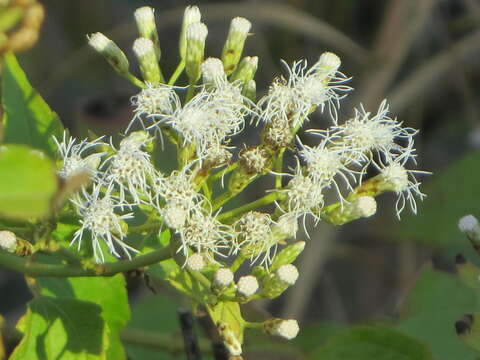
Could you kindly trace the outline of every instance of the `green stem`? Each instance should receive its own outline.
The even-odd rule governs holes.
[[[245,259],[241,254],[236,257],[231,266],[230,269],[233,273],[235,273],[243,263],[245,260]]]
[[[263,197],[244,205],[232,210],[223,213],[218,216],[218,220],[222,222],[228,222],[243,214],[247,212],[255,209],[259,207],[267,205],[279,199],[282,199],[285,195],[280,192],[271,192]]]
[[[208,289],[210,289],[211,285],[210,281],[202,274],[200,272],[196,271],[192,271],[187,269],[188,273],[195,279],[204,286]]]
[[[187,103],[193,97],[195,88],[195,84],[194,83],[190,83],[188,87],[185,99],[185,103]]]
[[[248,328],[253,329],[257,329],[262,330],[264,326],[263,327],[263,323],[259,322],[251,322],[245,321],[244,324],[245,327]]]
[[[286,148],[281,148],[278,153],[278,155],[276,159],[275,158],[274,171],[277,173],[281,173],[283,169],[283,156],[285,149]],[[276,175],[275,182],[275,188],[278,189],[282,187],[282,177],[278,175]]]
[[[223,169],[210,176],[210,181],[214,182],[215,181],[221,178],[230,172],[236,169],[239,165],[239,163],[238,162],[234,162]]]
[[[130,260],[123,260],[101,264],[63,265],[57,265],[35,262],[28,258],[21,257],[8,253],[4,251],[0,251],[0,266],[33,277],[79,277],[102,276],[112,276],[118,273],[125,272],[160,262],[165,260],[171,258],[171,252],[169,247],[165,247],[134,258]]]
[[[182,73],[185,68],[185,61],[183,60],[181,60],[174,72],[170,78],[167,84],[173,86],[176,82],[178,78]]]
[[[142,89],[146,87],[146,86],[142,81],[132,74],[128,72],[129,73],[122,74],[122,76],[128,80],[134,85]]]

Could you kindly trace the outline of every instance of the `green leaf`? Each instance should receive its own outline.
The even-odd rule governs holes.
[[[234,334],[236,339],[241,343],[243,343],[243,339],[245,324],[245,322],[241,314],[240,307],[239,303],[233,302],[221,302],[216,305],[209,307],[209,312],[212,319],[215,324],[217,324],[220,322],[227,324],[229,328]]]
[[[171,342],[181,339],[178,322],[177,313],[177,306],[172,300],[165,296],[159,295],[149,297],[138,303],[132,310],[132,318],[127,329],[147,331],[152,334],[161,335],[172,337]],[[161,351],[157,348],[151,348],[138,344],[126,343],[127,354],[134,360],[144,360],[171,359],[170,355],[166,351]],[[128,335],[128,331],[125,333]]]
[[[351,329],[335,336],[328,341],[326,345],[313,352],[308,359],[313,360],[371,360],[375,359],[388,360],[434,360],[427,346],[410,337],[405,335],[399,331],[384,327],[376,326],[365,326]]]
[[[440,247],[458,247],[453,252],[466,252],[461,247],[468,247],[468,242],[459,231],[457,225],[459,219],[466,214],[480,215],[478,203],[480,196],[480,187],[477,180],[480,176],[480,152],[475,152],[432,176],[422,189],[428,196],[423,202],[418,202],[418,215],[408,215],[398,223],[398,233],[402,238]]]
[[[120,333],[129,321],[130,317],[130,311],[127,294],[125,287],[125,281],[123,275],[119,274],[112,277],[78,278],[38,278],[37,283],[41,290],[42,295],[50,296],[63,299],[75,299],[98,305],[101,310],[101,318],[106,323],[110,330],[108,352],[108,359],[113,359],[120,360],[125,358],[123,347],[120,340]]]
[[[441,360],[449,360],[454,359],[471,360],[475,359],[473,352],[457,338],[454,325],[459,318],[466,313],[472,313],[480,310],[480,304],[478,293],[464,285],[457,277],[428,267],[422,273],[404,303],[401,310],[401,319],[398,329],[427,343],[436,359]]]
[[[3,96],[2,100],[4,111],[4,143],[10,143],[25,144],[45,151],[48,155],[53,156],[56,148],[52,136],[61,137],[63,131],[63,127],[58,117],[49,107],[42,98],[30,84],[25,74],[21,68],[13,54],[7,54],[4,59],[4,64],[2,76],[2,92]]]
[[[38,218],[46,216],[50,212],[52,199],[57,189],[58,184],[57,180],[55,167],[52,161],[39,151],[22,145],[6,145],[0,147],[0,216],[15,219],[21,219]]]
[[[27,312],[18,324],[18,329],[25,334],[11,356],[9,360],[43,360],[47,359],[66,360],[88,360],[107,359],[105,349],[108,343],[109,331],[101,316],[101,307],[95,304],[67,298],[59,299],[47,297],[40,297],[31,301],[28,305]]]

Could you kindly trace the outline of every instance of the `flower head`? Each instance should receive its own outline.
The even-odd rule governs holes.
[[[138,251],[122,241],[126,236],[124,221],[133,217],[133,213],[128,213],[121,215],[116,214],[116,208],[122,208],[128,204],[117,203],[111,195],[111,188],[107,189],[105,194],[100,194],[101,185],[94,185],[93,189],[91,193],[83,192],[83,196],[79,196],[72,201],[76,207],[80,218],[81,228],[75,232],[71,245],[78,241],[78,248],[80,249],[83,236],[88,231],[91,235],[92,245],[96,262],[104,262],[104,257],[101,245],[100,240],[104,241],[108,247],[111,253],[120,258],[115,246],[119,246],[127,257],[131,257],[129,251],[136,252]]]
[[[57,146],[58,151],[63,160],[62,168],[57,173],[64,179],[81,172],[86,172],[93,177],[94,177],[98,174],[97,169],[101,162],[101,158],[105,153],[95,153],[85,156],[85,154],[95,149],[97,146],[102,145],[101,138],[95,140],[91,142],[87,140],[81,140],[78,144],[75,139],[72,137],[67,138],[66,132],[64,132],[62,141],[61,142],[54,137],[54,140]]]

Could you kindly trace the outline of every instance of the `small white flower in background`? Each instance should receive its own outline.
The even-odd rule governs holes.
[[[237,285],[237,292],[242,296],[249,297],[255,294],[259,288],[259,285],[258,281],[255,276],[249,275],[245,276],[243,276],[238,280]]]
[[[390,186],[391,190],[395,192],[397,196],[396,207],[396,214],[398,218],[400,218],[400,214],[408,204],[415,215],[417,211],[417,207],[415,199],[415,196],[422,200],[426,195],[421,192],[419,188],[420,184],[415,178],[415,174],[431,174],[425,171],[409,170],[405,169],[405,163],[408,159],[408,157],[397,157],[395,160],[380,168],[381,176],[382,180]]]
[[[91,193],[84,191],[82,195],[72,200],[80,217],[81,228],[74,234],[71,245],[78,241],[78,249],[80,249],[82,240],[86,232],[91,233],[92,246],[94,253],[95,260],[100,263],[105,261],[101,246],[100,241],[104,241],[113,255],[120,257],[115,247],[119,246],[127,257],[131,258],[130,252],[139,252],[122,241],[127,235],[124,228],[123,221],[127,219],[133,218],[133,213],[128,213],[119,215],[114,211],[118,208],[122,208],[128,204],[117,203],[110,194],[111,189],[108,189],[104,195],[100,194],[101,185],[95,184]]]
[[[5,231],[0,231],[0,249],[4,250],[11,253],[15,252],[17,245],[17,240],[16,236],[13,232],[4,230]]]
[[[269,214],[261,213],[256,211],[252,211],[245,214],[235,223],[233,227],[236,234],[235,241],[235,247],[231,249],[234,254],[239,250],[243,256],[250,259],[251,263],[255,263],[256,261],[260,260],[259,264],[269,266],[275,255],[278,244],[272,233],[271,227],[275,224],[274,223]]]
[[[120,200],[123,204],[126,200],[126,191],[131,195],[135,203],[139,203],[152,200],[149,191],[149,183],[155,175],[155,169],[150,159],[150,155],[142,149],[152,140],[146,131],[139,131],[131,134],[122,140],[119,148],[113,156],[107,159],[108,167],[105,178],[105,182],[110,186],[117,185],[120,193]]]
[[[473,232],[479,232],[480,234],[480,229],[478,221],[476,217],[472,215],[467,215],[459,219],[458,226],[459,230],[464,233]]]
[[[54,140],[57,146],[58,151],[63,160],[62,168],[57,173],[64,179],[81,172],[87,172],[90,176],[94,177],[98,174],[97,170],[101,162],[101,158],[105,153],[95,153],[85,156],[83,155],[92,151],[97,147],[105,144],[101,142],[101,138],[95,140],[91,142],[86,140],[81,140],[78,144],[73,137],[67,137],[67,133],[64,131],[61,143],[57,138],[53,137]]]
[[[127,129],[127,133],[136,121],[140,122],[143,128],[155,126],[156,123],[164,118],[164,117],[172,115],[177,108],[181,107],[180,100],[173,88],[167,85],[161,84],[153,84],[147,83],[146,88],[142,89],[140,93],[132,97],[131,101],[134,108],[134,116]]]

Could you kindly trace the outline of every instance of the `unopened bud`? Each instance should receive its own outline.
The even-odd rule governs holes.
[[[158,64],[158,60],[155,52],[155,48],[154,44],[150,39],[142,37],[135,40],[133,46],[133,50],[136,57],[139,63],[143,79],[148,82],[153,83],[158,83],[161,81],[160,68]]]
[[[184,14],[181,32],[179,45],[180,57],[184,60],[186,56],[187,42],[187,30],[190,25],[194,23],[199,23],[201,20],[201,14],[199,8],[196,6],[187,6],[184,12]]]
[[[316,65],[318,71],[322,73],[326,73],[331,75],[335,73],[339,68],[341,64],[341,60],[340,59],[336,54],[329,52],[326,52],[322,53]]]
[[[337,225],[342,225],[349,222],[362,218],[370,217],[376,213],[377,206],[376,202],[374,198],[370,196],[359,196],[350,202],[343,204],[343,206],[340,205],[329,212],[322,214],[322,219],[332,224]]]
[[[258,67],[258,57],[251,57],[247,56],[242,59],[233,73],[230,78],[232,82],[236,81],[240,81],[243,83],[247,83],[253,79]]]
[[[245,297],[249,297],[253,295],[258,291],[259,285],[257,280],[254,276],[250,275],[245,276],[241,277],[237,283],[237,291],[241,296]]]
[[[458,227],[461,232],[465,233],[473,246],[477,251],[480,251],[480,227],[478,221],[476,217],[472,215],[466,215],[460,219],[458,223]]]
[[[275,257],[270,268],[271,271],[275,271],[283,265],[292,263],[301,253],[305,246],[305,241],[298,241],[286,247],[279,252]]]
[[[287,264],[280,266],[278,270],[276,272],[276,277],[281,281],[290,286],[294,285],[298,278],[299,274],[298,270],[297,269],[294,265],[290,264]]]
[[[186,65],[186,71],[191,83],[195,83],[200,76],[200,68],[204,58],[205,41],[208,34],[208,30],[205,24],[201,23],[194,23],[188,26],[187,33],[187,40],[186,59],[185,57]]]
[[[13,232],[9,231],[0,231],[0,249],[2,249],[6,251],[11,253],[15,252],[17,245],[17,240],[16,236]]]
[[[224,64],[226,74],[231,74],[235,69],[239,61],[242,54],[245,41],[248,34],[251,28],[251,23],[247,19],[240,17],[235,17],[231,22],[228,35],[224,46],[222,52],[222,60]]]
[[[267,320],[263,323],[265,332],[270,335],[280,337],[285,339],[290,340],[296,337],[299,331],[299,327],[297,321],[293,319],[284,319],[274,318]]]
[[[141,37],[149,39],[153,44],[157,62],[160,60],[161,53],[159,41],[158,34],[156,26],[154,13],[154,9],[148,6],[138,8],[134,13],[134,16],[140,36]]]
[[[221,288],[225,287],[229,285],[233,282],[234,278],[234,274],[233,273],[230,269],[226,268],[220,268],[215,272],[213,282],[214,280],[214,285]]]
[[[88,36],[88,42],[91,47],[103,56],[118,73],[122,75],[128,73],[129,69],[129,63],[125,55],[121,49],[111,40],[101,33],[97,32]]]
[[[190,270],[195,271],[199,271],[203,269],[205,265],[205,263],[204,259],[202,255],[198,253],[195,253],[187,257],[186,263],[186,267]]]
[[[203,80],[204,84],[215,84],[219,80],[225,78],[225,74],[222,61],[217,58],[210,57],[203,62],[201,67]]]

